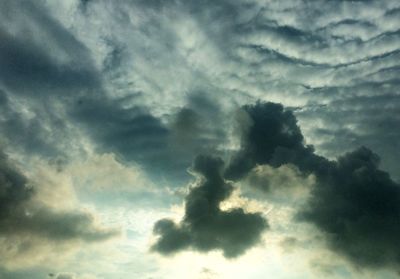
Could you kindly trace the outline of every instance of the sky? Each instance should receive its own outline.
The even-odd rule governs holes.
[[[400,271],[400,58],[400,2],[395,0],[101,0],[0,0],[0,279],[119,279],[132,278],[159,279],[272,278],[276,279],[319,278],[398,278]]]

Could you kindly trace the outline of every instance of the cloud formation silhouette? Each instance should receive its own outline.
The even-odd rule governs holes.
[[[261,233],[269,227],[267,221],[260,213],[247,213],[241,208],[236,208],[225,211],[221,210],[219,206],[222,201],[228,198],[233,190],[233,186],[222,178],[223,161],[219,158],[206,156],[197,156],[193,164],[193,171],[200,176],[195,186],[191,188],[189,193],[185,199],[185,214],[181,222],[178,225],[169,219],[163,219],[158,221],[154,226],[154,233],[160,236],[157,240],[152,249],[162,254],[169,254],[186,249],[192,249],[204,252],[217,249],[222,250],[225,257],[230,258],[239,256],[261,240]]]
[[[279,167],[286,164],[294,165],[305,175],[312,173],[317,179],[307,203],[297,214],[297,220],[309,222],[325,233],[326,239],[333,250],[343,255],[356,265],[367,267],[400,267],[400,251],[398,247],[398,235],[400,231],[399,221],[400,215],[400,185],[393,180],[388,173],[379,169],[379,156],[366,147],[361,147],[340,157],[334,161],[329,160],[321,156],[316,155],[312,146],[305,145],[303,137],[292,112],[283,108],[281,104],[263,103],[243,107],[251,121],[245,122],[250,126],[243,130],[242,147],[233,157],[231,165],[227,168],[227,175],[235,178],[247,175],[250,170],[258,164]],[[258,185],[263,188],[268,189],[268,185]]]

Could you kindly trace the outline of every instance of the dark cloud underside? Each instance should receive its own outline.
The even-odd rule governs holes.
[[[265,103],[257,103],[255,106],[244,106],[250,120],[242,138],[242,149],[233,157],[231,165],[227,170],[227,174],[236,177],[245,176],[249,170],[257,164],[266,164],[276,167],[286,164],[292,164],[305,174],[313,173],[317,180],[316,186],[312,189],[307,205],[299,211],[297,216],[298,220],[310,222],[326,234],[326,239],[332,249],[348,258],[356,265],[368,267],[391,267],[400,268],[400,252],[398,243],[400,210],[400,185],[392,180],[388,173],[379,169],[380,157],[366,147],[362,147],[340,157],[335,161],[331,161],[315,154],[311,146],[306,146],[302,135],[292,112],[277,104]]]
[[[259,213],[247,213],[241,208],[237,208],[226,211],[222,211],[219,207],[220,203],[229,197],[234,187],[222,178],[221,174],[223,166],[223,161],[218,158],[203,156],[199,156],[194,160],[193,171],[201,176],[196,186],[191,189],[185,201],[185,215],[183,219],[179,224],[175,224],[172,220],[166,219],[159,220],[154,227],[154,231],[159,237],[152,249],[163,254],[170,254],[185,249],[192,249],[204,252],[216,249],[222,250],[226,258],[236,257],[242,254],[248,249],[260,241],[261,233],[268,228],[268,223]]]
[[[88,242],[105,240],[110,238],[116,236],[117,232],[112,230],[102,230],[95,227],[93,223],[93,216],[84,213],[69,211],[59,211],[50,208],[33,199],[35,192],[35,186],[14,166],[10,162],[4,154],[0,152],[0,235],[5,236],[28,236],[37,237],[54,241],[82,240]]]
[[[248,127],[242,127],[241,149],[232,158],[230,164],[225,172],[225,176],[230,179],[239,179],[248,173],[254,167],[258,164],[267,164],[278,167],[284,164],[292,163],[297,166],[302,171],[308,172],[313,171],[317,168],[323,168],[328,162],[324,159],[314,154],[313,147],[305,145],[303,136],[297,124],[297,120],[291,111],[284,109],[281,104],[271,103],[259,103],[255,105],[248,105],[243,107],[247,120],[240,124]]]

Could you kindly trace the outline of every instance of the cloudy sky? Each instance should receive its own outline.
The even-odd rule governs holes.
[[[183,279],[246,278],[298,279],[303,278],[398,278],[400,266],[400,3],[396,0],[116,0],[0,0],[0,279],[60,279],[179,278]]]

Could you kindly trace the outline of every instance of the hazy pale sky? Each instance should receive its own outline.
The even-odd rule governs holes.
[[[398,278],[400,270],[400,3],[395,0],[117,0],[0,0],[0,279],[157,279],[272,278],[276,279],[319,278]]]

